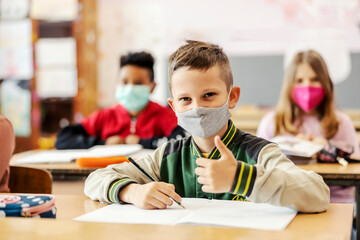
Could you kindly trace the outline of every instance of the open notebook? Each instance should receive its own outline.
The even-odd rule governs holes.
[[[140,151],[142,148],[142,146],[138,144],[133,145],[98,145],[93,147],[89,149],[84,149],[62,150],[46,150],[38,152],[18,158],[11,163],[14,164],[39,163],[49,163],[70,162],[78,158],[83,157],[104,157],[121,156],[133,154]]]
[[[270,141],[277,143],[285,155],[309,158],[323,149],[324,146],[313,142],[311,141],[304,140],[291,136],[279,136],[272,138]]]
[[[182,203],[186,207],[183,209],[176,204],[174,204],[166,209],[158,210],[145,210],[130,204],[121,205],[113,204],[75,218],[76,221],[117,223],[132,224],[158,224],[165,225],[188,224],[220,226],[248,228],[270,230],[283,230],[291,221],[296,215],[297,211],[291,208],[274,206],[266,203],[256,203],[240,201],[218,200],[214,200],[190,198],[183,198]]]

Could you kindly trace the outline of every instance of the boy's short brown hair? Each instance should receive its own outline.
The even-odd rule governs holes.
[[[233,78],[229,60],[225,53],[223,52],[222,48],[217,45],[200,41],[190,40],[186,40],[187,44],[184,45],[177,49],[169,58],[169,86],[171,92],[171,82],[172,76],[176,70],[182,67],[189,67],[189,69],[207,70],[212,67],[216,65],[220,68],[222,79],[225,81],[228,92],[233,84]]]

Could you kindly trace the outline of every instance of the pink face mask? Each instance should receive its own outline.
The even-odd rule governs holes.
[[[321,87],[303,86],[305,87],[300,86],[302,87],[296,87],[293,89],[293,93],[294,99],[298,106],[306,112],[308,113],[309,112],[315,108],[321,103],[325,96],[325,90]]]

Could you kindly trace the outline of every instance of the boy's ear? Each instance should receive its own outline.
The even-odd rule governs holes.
[[[150,86],[150,94],[153,92],[156,86],[156,82],[152,82]]]
[[[167,101],[170,106],[174,112],[176,112],[173,104],[173,98],[167,98]]]
[[[229,101],[229,108],[231,109],[235,108],[236,105],[239,99],[241,90],[240,87],[236,86],[232,88],[230,92]]]

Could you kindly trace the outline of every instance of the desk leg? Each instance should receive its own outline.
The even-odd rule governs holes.
[[[355,230],[356,234],[356,239],[359,240],[360,240],[360,236],[359,232],[360,228],[360,185],[357,185],[356,188],[356,232]]]

